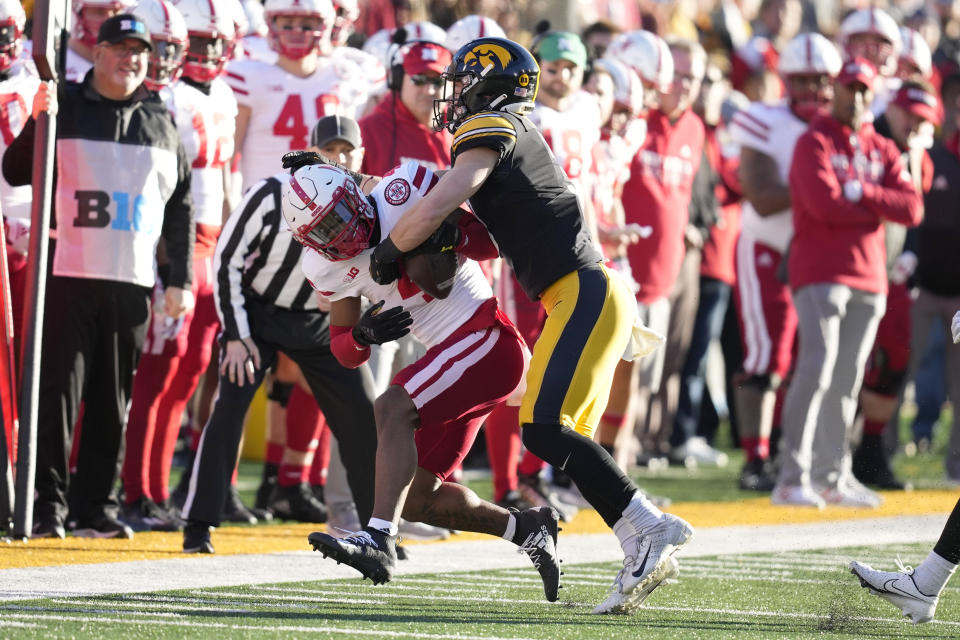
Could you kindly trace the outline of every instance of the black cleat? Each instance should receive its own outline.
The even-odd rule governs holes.
[[[302,483],[297,485],[287,486],[276,486],[273,491],[268,503],[268,508],[278,519],[298,521],[304,523],[325,523],[328,518],[327,510],[324,504],[316,498],[309,484]]]
[[[200,523],[189,520],[184,530],[183,549],[184,553],[214,554],[215,550],[212,544],[210,535],[211,527],[204,523]]]
[[[307,537],[314,550],[321,552],[324,557],[331,557],[339,563],[343,563],[357,570],[366,578],[370,578],[376,586],[390,581],[397,562],[396,545],[396,537],[381,531],[368,527],[361,531],[356,532],[345,538],[339,539],[322,532],[314,532]]]
[[[516,532],[512,541],[519,546],[518,551],[528,555],[542,578],[545,596],[548,601],[553,602],[557,600],[561,573],[556,548],[559,514],[553,509],[546,507],[537,507],[514,513],[516,520]]]
[[[225,503],[221,515],[221,520],[229,522],[247,524],[257,524],[258,520],[256,516],[251,513],[243,503],[240,497],[236,486],[231,485],[225,500]]]
[[[741,490],[765,492],[772,491],[776,483],[776,476],[768,460],[758,458],[745,463],[741,471],[739,481],[739,485]]]

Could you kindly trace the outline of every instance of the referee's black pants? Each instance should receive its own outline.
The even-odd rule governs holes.
[[[67,516],[67,493],[70,489],[72,515],[80,524],[116,510],[117,504],[113,493],[118,477],[118,463],[135,368],[140,356],[150,318],[150,288],[123,282],[49,275],[47,280],[42,344],[37,436],[35,517]],[[74,486],[70,487],[69,460],[73,429],[78,419],[82,401],[84,409]]]
[[[261,355],[261,365],[252,384],[247,380],[240,386],[223,375],[219,376],[219,389],[212,413],[202,433],[183,510],[186,519],[215,526],[220,523],[221,513],[237,458],[245,414],[268,368],[274,363],[278,351],[282,351],[299,366],[339,444],[341,456],[361,522],[366,523],[373,511],[374,475],[377,438],[373,407],[374,394],[372,377],[367,366],[356,369],[348,369],[340,365],[329,349],[329,314],[312,311],[293,311],[273,306],[246,295],[245,302],[252,337]],[[221,334],[221,360],[225,351]]]

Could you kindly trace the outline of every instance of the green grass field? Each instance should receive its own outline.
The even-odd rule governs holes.
[[[927,551],[926,545],[901,545],[894,549],[867,547],[815,552],[746,555],[681,559],[681,578],[655,592],[636,616],[593,616],[591,607],[602,599],[617,566],[613,564],[569,566],[558,604],[544,602],[540,583],[527,569],[407,576],[380,588],[358,579],[264,585],[130,595],[25,601],[0,605],[0,637],[33,638],[106,638],[273,637],[511,639],[575,640],[609,638],[722,638],[726,639],[783,638],[957,638],[960,634],[960,598],[956,588],[947,588],[935,623],[918,626],[898,617],[899,611],[867,594],[845,567],[851,557],[889,568],[897,552],[908,562],[919,562]]]

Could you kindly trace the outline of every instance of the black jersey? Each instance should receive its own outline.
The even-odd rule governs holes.
[[[539,131],[527,118],[506,112],[483,112],[467,118],[455,131],[451,154],[454,164],[459,153],[475,147],[485,147],[497,151],[500,157],[493,172],[469,201],[474,211],[485,224],[527,295],[534,301],[549,286],[565,275],[585,266],[602,262],[602,257],[591,240],[574,188],[561,169]]]

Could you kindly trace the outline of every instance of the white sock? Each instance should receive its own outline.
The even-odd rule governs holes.
[[[391,536],[396,536],[398,532],[398,525],[386,520],[371,517],[367,526],[374,529],[384,532]]]
[[[613,531],[617,537],[624,552],[625,556],[636,556],[636,546],[637,532],[632,523],[627,518],[622,517],[613,525]]]
[[[516,518],[514,514],[510,513],[507,525],[505,531],[501,537],[509,542],[513,542],[513,539],[516,532]]]
[[[625,518],[630,521],[637,533],[640,533],[657,524],[663,519],[663,512],[658,509],[653,503],[649,501],[643,492],[638,490],[634,494],[631,500],[622,513]]]
[[[951,563],[935,552],[931,551],[927,557],[914,571],[913,578],[919,590],[926,595],[939,595],[946,584],[957,568],[957,565]]]

